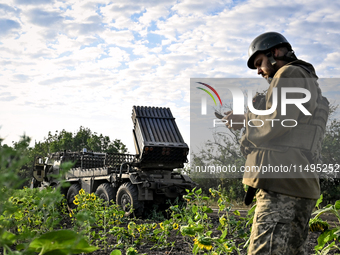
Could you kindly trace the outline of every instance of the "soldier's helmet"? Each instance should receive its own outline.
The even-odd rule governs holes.
[[[290,44],[284,36],[279,33],[275,32],[268,32],[263,34],[262,34],[255,38],[250,45],[248,50],[248,54],[249,58],[247,64],[250,69],[256,69],[254,65],[254,60],[257,54],[260,53],[265,53],[276,47],[286,46],[290,52],[292,48]]]

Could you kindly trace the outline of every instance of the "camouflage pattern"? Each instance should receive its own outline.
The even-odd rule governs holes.
[[[257,200],[257,207],[255,211],[254,219],[248,251],[248,255],[303,255],[307,255],[306,246],[309,227],[309,221],[312,211],[317,201],[313,199],[298,198],[260,189],[256,196]]]

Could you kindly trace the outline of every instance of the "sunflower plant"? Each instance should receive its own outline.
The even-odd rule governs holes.
[[[13,223],[13,227],[17,233],[21,233],[25,236],[29,237],[30,235],[34,236],[50,231],[59,226],[59,223],[65,215],[59,211],[62,207],[62,195],[56,190],[49,187],[43,190],[25,188],[21,190],[16,190],[8,201],[12,208],[11,210],[5,212],[3,216]]]
[[[104,246],[104,250],[106,251],[109,245],[108,246],[107,238],[110,231],[111,226],[118,225],[122,223],[125,212],[121,210],[119,206],[113,203],[111,204],[105,201],[97,196],[93,193],[86,193],[82,188],[75,197],[73,203],[78,206],[70,212],[70,216],[74,224],[75,230],[87,236],[88,240],[91,242],[95,241],[98,246],[100,244]],[[97,227],[100,231],[94,231]]]
[[[48,187],[41,190],[37,189],[18,189],[24,180],[19,177],[18,173],[22,167],[28,162],[27,152],[30,139],[22,136],[22,140],[15,144],[15,148],[1,146],[1,138],[0,141],[0,172],[1,176],[0,181],[0,251],[4,254],[55,254],[75,254],[92,252],[98,248],[88,244],[78,233],[70,230],[59,230],[63,227],[60,223],[60,220],[66,218],[62,205],[63,201],[62,195],[58,192],[59,188],[55,188]]]
[[[202,194],[202,189],[197,189],[195,188],[191,190],[186,190],[187,194],[182,197],[187,201],[186,208],[179,208],[178,205],[170,207],[170,210],[172,210],[172,218],[176,219],[177,222],[183,225],[187,223],[190,224],[198,223],[202,225],[207,230],[212,227],[210,217],[208,217],[208,213],[212,213],[214,211],[209,207],[208,202],[210,198]]]
[[[152,249],[157,248],[164,248],[170,246],[174,246],[175,241],[170,243],[168,242],[168,238],[170,235],[170,231],[173,230],[173,224],[170,220],[166,220],[162,222],[160,222],[158,227],[153,230],[153,235],[152,237],[153,241],[155,244],[152,248]],[[177,225],[174,226],[177,227]]]
[[[220,215],[219,220],[219,225],[217,229],[222,231],[227,230],[227,233],[239,238],[248,239],[250,236],[250,230],[248,227],[252,224],[253,218],[253,214],[256,205],[248,211],[247,217],[242,217],[239,211],[233,209],[234,207],[230,199],[225,191],[219,185],[218,190],[209,188],[209,192],[211,193],[212,197],[217,198],[218,208],[219,206],[218,214]]]
[[[336,226],[332,228],[330,226],[327,222],[320,219],[320,216],[325,213],[329,213],[335,215],[340,224],[340,199],[333,204],[329,204],[326,206],[317,210],[312,214],[316,216],[310,220],[309,225],[311,231],[318,231],[322,232],[318,238],[318,244],[314,248],[317,254],[327,254],[333,250],[340,251],[340,247],[338,245],[340,241],[340,226]],[[319,205],[322,201],[322,194],[316,204],[316,207],[319,208]]]

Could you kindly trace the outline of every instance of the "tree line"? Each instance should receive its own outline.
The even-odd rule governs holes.
[[[111,140],[109,136],[107,136],[93,132],[89,128],[81,127],[75,132],[70,132],[65,130],[57,131],[54,134],[50,131],[43,141],[35,142],[33,147],[29,147],[31,139],[25,135],[17,142],[15,142],[10,146],[6,144],[2,144],[3,140],[0,139],[0,150],[9,152],[9,155],[18,155],[14,152],[20,151],[26,159],[25,163],[19,171],[20,177],[24,179],[29,180],[32,176],[33,165],[35,157],[39,156],[46,157],[50,153],[61,151],[80,151],[85,148],[89,151],[112,153],[127,153],[128,150],[125,144],[124,144],[118,139]],[[27,181],[22,185],[27,185],[29,181]],[[14,160],[8,159],[9,162]]]

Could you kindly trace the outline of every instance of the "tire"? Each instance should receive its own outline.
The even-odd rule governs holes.
[[[129,216],[133,215],[136,217],[142,216],[142,215],[144,208],[144,202],[140,201],[138,201],[138,191],[137,186],[129,182],[126,182],[120,186],[117,192],[116,201],[118,205],[120,205],[125,212],[125,216]],[[130,211],[131,207],[134,208],[132,212]]]
[[[72,184],[69,188],[67,192],[67,197],[66,195],[67,200],[67,204],[69,209],[73,209],[78,208],[76,207],[78,206],[73,203],[76,195],[80,193],[78,192],[82,189],[81,188],[80,184],[76,183],[78,184]]]
[[[98,197],[106,201],[110,202],[115,201],[117,191],[115,188],[114,189],[110,183],[101,183],[103,184],[99,185],[95,193]]]

